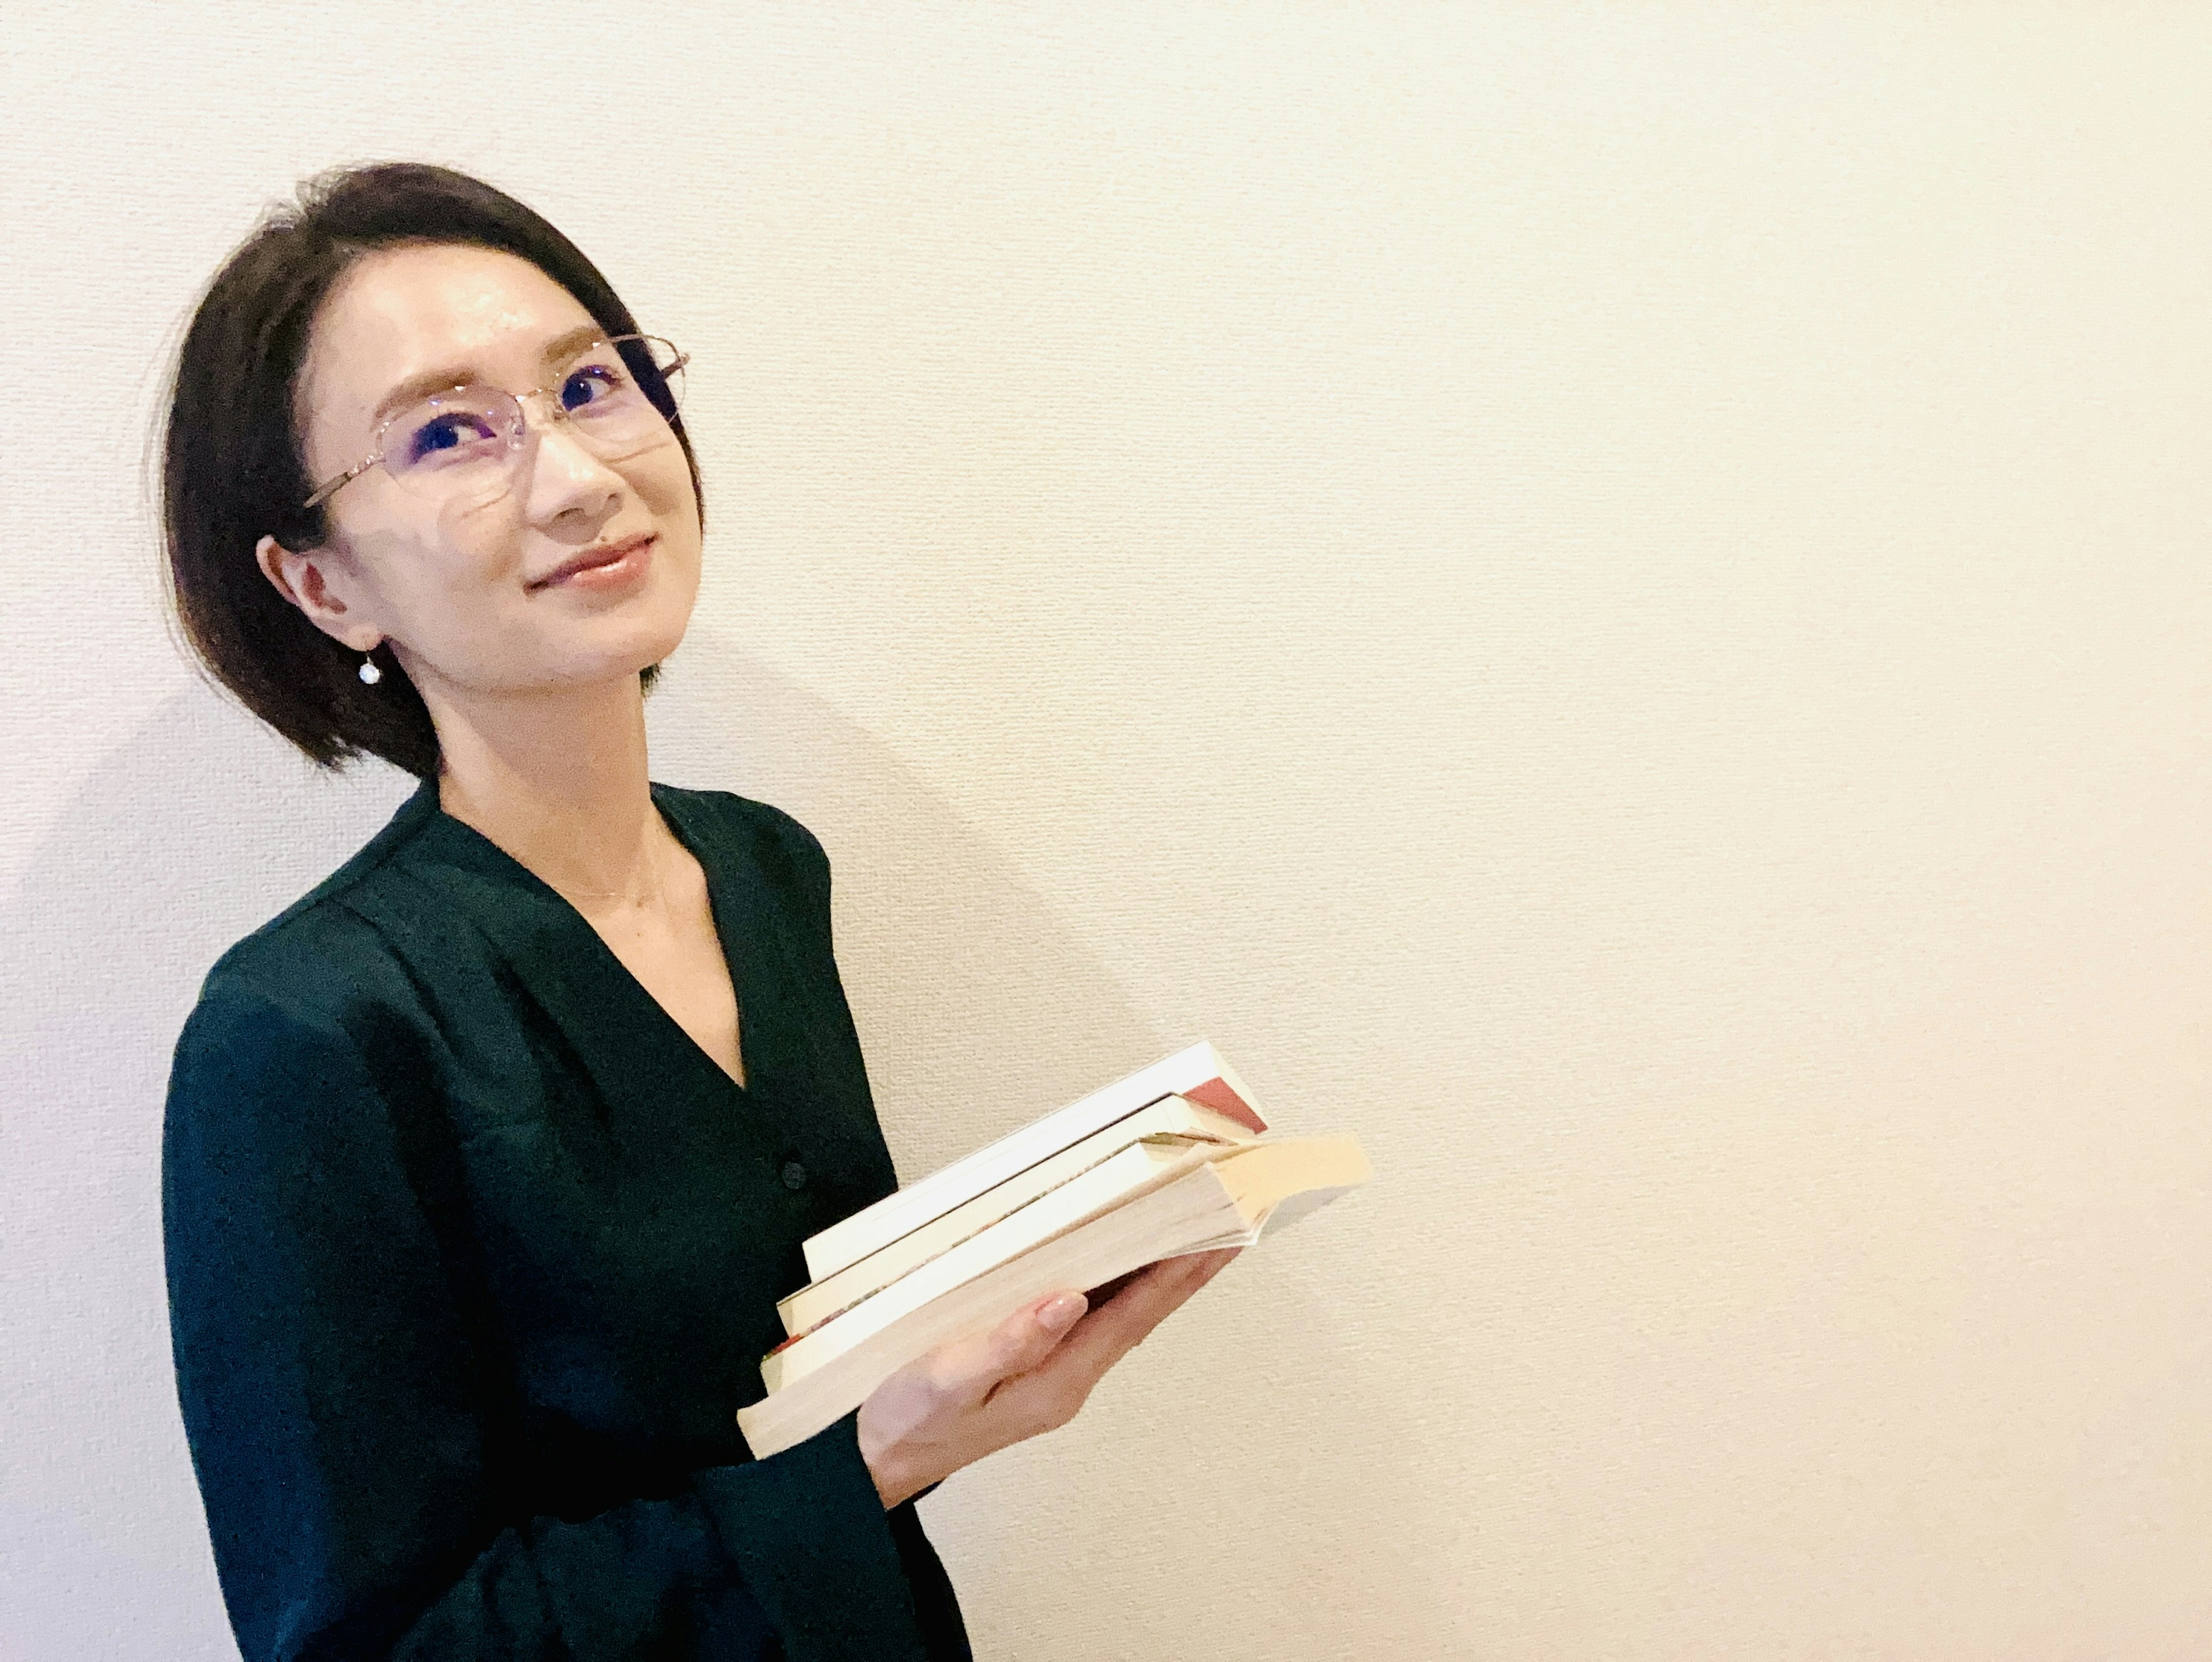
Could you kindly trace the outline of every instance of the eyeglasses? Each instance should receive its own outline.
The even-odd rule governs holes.
[[[428,395],[379,425],[371,454],[316,489],[302,506],[313,509],[356,478],[379,465],[408,491],[452,505],[475,507],[492,502],[512,488],[527,429],[522,404],[530,399],[548,399],[555,419],[566,421],[584,446],[605,460],[622,460],[669,440],[689,357],[664,338],[631,333],[592,343],[579,350],[550,386],[519,394],[471,384]]]

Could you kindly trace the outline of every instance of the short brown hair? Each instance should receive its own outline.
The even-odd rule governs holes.
[[[425,163],[389,163],[335,170],[302,183],[295,202],[273,209],[216,274],[191,320],[174,366],[160,466],[169,594],[185,640],[215,679],[321,767],[337,768],[362,754],[375,754],[422,778],[436,772],[439,746],[427,708],[386,646],[375,653],[384,678],[373,690],[360,681],[356,659],[284,599],[259,569],[254,549],[264,534],[295,550],[319,546],[327,534],[325,510],[300,506],[310,492],[295,421],[297,384],[316,314],[339,277],[364,253],[404,244],[465,244],[501,250],[529,261],[574,297],[610,336],[639,332],[633,316],[595,265],[563,234],[526,204],[471,176]],[[679,415],[669,417],[698,492],[698,463]],[[642,673],[650,687],[657,665]]]

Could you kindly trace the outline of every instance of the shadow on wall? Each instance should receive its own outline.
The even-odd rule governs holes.
[[[1065,1662],[1181,1652],[1198,1639],[1218,1658],[1431,1654],[1455,1625],[1439,1576],[1447,1555],[1413,1525],[1448,1507],[1419,1467],[1424,1440],[1453,1429],[1417,1424],[1341,1335],[1345,1324],[1291,1266],[1307,1249],[1340,1252],[1372,1236],[1362,1222],[1324,1215],[1235,1267],[1204,1293],[1181,1330],[1146,1346],[1123,1364],[1073,1428],[965,1471],[926,1502],[927,1522],[960,1588],[980,1657],[1051,1655]],[[822,837],[835,863],[839,960],[865,1045],[884,1133],[907,1182],[1203,1034],[1161,1032],[1000,849],[841,709],[696,625],[649,709],[656,777],[743,792],[790,811]],[[1239,1541],[1237,1574],[1206,1593],[1206,1632],[1192,1634],[1187,1600],[1128,1600],[1126,1590],[1178,1565],[1218,1561],[1224,1539]],[[1344,1576],[1348,1531],[1402,1530],[1413,1547],[1396,1585],[1379,1588]],[[1202,1403],[1199,1422],[1239,1432],[1162,1438],[1163,1414]],[[1329,1247],[1300,1231],[1349,1231]]]
[[[206,969],[225,947],[307,889],[376,829],[407,788],[386,769],[327,781],[236,709],[198,686],[161,705],[130,740],[100,761],[39,847],[0,915],[0,937],[9,942],[0,996],[0,1049],[9,1059],[3,1176],[7,1217],[9,1337],[0,1366],[8,1390],[9,1485],[0,1514],[0,1598],[17,1655],[43,1659],[234,1657],[175,1405],[161,1251],[159,1164],[161,1108],[170,1053]]]
[[[106,1656],[232,1656],[173,1396],[161,1255],[159,1162],[161,1103],[170,1051],[206,969],[222,950],[316,883],[380,826],[414,782],[377,764],[335,778],[318,774],[241,712],[198,687],[172,699],[95,768],[33,855],[0,917],[0,1033],[11,1075],[3,1107],[10,1340],[0,1365],[9,1425],[9,1495],[0,1508],[0,1591],[15,1651],[52,1661]],[[651,706],[657,778],[742,792],[790,810],[822,836],[837,865],[839,947],[894,1154],[908,1179],[1165,1050],[1103,969],[983,838],[867,733],[805,688],[696,632]],[[968,1598],[1022,1598],[1008,1576],[1025,1530],[946,1499],[936,1513]],[[1297,1307],[1239,1329],[1251,1377],[1349,1375],[1350,1357],[1315,1357],[1332,1324],[1323,1309]],[[1043,1504],[1079,1520],[1084,1497],[1061,1493]],[[1353,1493],[1376,1473],[1333,1472]]]
[[[1158,1058],[1173,1041],[1152,1031],[1105,967],[1012,868],[1005,855],[873,735],[812,691],[763,665],[713,631],[696,625],[647,707],[655,777],[692,787],[734,790],[790,812],[821,838],[833,861],[837,957],[867,1056],[873,1094],[902,1181],[911,1181],[1043,1111]]]

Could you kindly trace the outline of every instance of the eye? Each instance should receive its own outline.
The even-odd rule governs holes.
[[[559,394],[562,410],[574,413],[617,399],[628,387],[628,377],[618,365],[596,362],[576,367],[562,381]]]
[[[501,438],[495,423],[483,411],[465,409],[441,411],[409,426],[403,454],[406,465],[441,465],[486,454],[497,448]]]

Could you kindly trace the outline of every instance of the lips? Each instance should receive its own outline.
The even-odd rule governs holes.
[[[620,563],[627,558],[642,551],[653,539],[653,533],[642,533],[623,539],[597,545],[583,551],[527,585],[533,590],[553,586],[580,574],[600,569]]]

